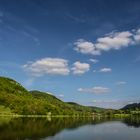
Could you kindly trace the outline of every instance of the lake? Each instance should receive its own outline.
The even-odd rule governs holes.
[[[50,118],[16,118],[4,117],[0,117],[0,140],[140,140],[140,117],[133,117],[121,119],[103,118]]]

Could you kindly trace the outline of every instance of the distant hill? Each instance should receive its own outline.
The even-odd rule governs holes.
[[[80,105],[76,103],[67,103],[62,101],[54,96],[44,92],[36,91],[30,91],[26,90],[23,86],[14,80],[9,78],[4,77],[0,77],[0,114],[12,114],[31,115],[51,115],[49,114],[56,115],[85,115],[97,112],[101,112],[105,109],[94,107],[89,107]]]
[[[134,104],[129,104],[123,107],[122,110],[133,110],[140,109],[140,103],[132,103]]]
[[[85,106],[78,104],[74,102],[66,102],[69,104],[76,110],[78,111],[82,111],[83,113],[83,111],[92,112],[100,113],[108,109],[105,109],[97,107],[89,106]]]

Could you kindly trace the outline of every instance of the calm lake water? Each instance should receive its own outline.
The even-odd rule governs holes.
[[[0,140],[140,140],[140,118],[138,117],[133,118],[117,119],[104,119],[82,118],[51,118],[18,118],[0,117]]]

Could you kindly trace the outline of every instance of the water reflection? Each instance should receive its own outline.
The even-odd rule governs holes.
[[[140,127],[140,116],[131,116],[129,117],[128,117],[124,119],[123,118],[123,123],[124,123],[128,126],[132,126],[137,128]]]
[[[85,125],[87,129],[84,130],[85,135],[88,134],[88,130],[90,129],[92,130],[94,126],[95,131],[99,131],[97,130],[99,123],[101,127],[105,130],[104,125],[105,124],[109,125],[109,127],[114,127],[109,124],[115,123],[114,122],[122,125],[122,122],[126,124],[125,126],[129,126],[140,127],[140,119],[139,117],[127,118],[119,120],[114,119],[110,118],[111,119],[103,118],[78,118],[20,118],[0,117],[0,140],[27,140],[52,139],[52,140],[57,139],[56,134],[59,134],[64,132],[67,131],[67,133],[72,131],[72,132],[76,133],[76,137],[77,137],[82,140],[85,140],[81,137],[80,136],[82,132],[79,132],[78,130],[85,127]],[[90,139],[87,136],[87,140],[93,140],[92,135],[95,133],[91,134],[93,133],[90,134]],[[67,136],[62,139],[64,140],[69,139]],[[112,130],[114,129],[112,128],[111,128]],[[97,135],[98,132],[96,132]],[[63,138],[58,138],[61,139]]]

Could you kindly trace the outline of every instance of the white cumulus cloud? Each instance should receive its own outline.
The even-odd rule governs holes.
[[[122,47],[127,47],[129,45],[133,42],[132,38],[131,38],[133,34],[131,32],[127,31],[123,32],[112,33],[111,35],[103,37],[97,39],[96,48],[102,51],[102,50],[104,51],[108,51],[112,49],[118,50],[119,49],[124,48]]]
[[[138,43],[140,42],[140,30],[139,28],[136,32],[135,36],[134,34],[134,38],[137,44]]]
[[[110,72],[113,70],[111,68],[103,68],[98,71],[100,72],[105,72],[103,73]]]
[[[77,40],[74,44],[74,50],[83,54],[99,55],[104,51],[115,50],[119,50],[126,47],[140,43],[140,29],[136,29],[138,30],[125,31],[119,32],[114,32],[107,34],[102,37],[97,38],[97,39],[92,42],[93,41],[87,41],[83,39],[81,39]]]
[[[128,83],[124,81],[123,81],[119,81],[115,84],[118,85],[124,85]]]
[[[110,89],[105,87],[97,86],[96,87],[88,88],[79,88],[78,90],[79,92],[90,93],[96,94],[109,93],[110,91]]]
[[[58,97],[63,98],[65,96],[63,94],[59,94]]]
[[[90,67],[91,66],[87,63],[82,63],[78,61],[76,61],[73,65],[73,67],[71,69],[74,75],[75,74],[80,75],[85,73],[85,72],[89,71]]]
[[[68,61],[64,59],[58,58],[44,58],[39,60],[38,60],[34,62],[28,62],[27,64],[23,65],[24,70],[28,71],[29,72],[34,76],[38,76],[36,77],[42,76],[46,74],[57,75],[68,75],[70,71],[68,67]]]
[[[94,64],[99,62],[99,60],[95,59],[90,59],[88,60],[94,63]]]
[[[76,50],[76,51],[81,53],[84,54],[100,55],[100,51],[98,50],[96,50],[96,48],[94,44],[94,43],[81,39],[77,40],[74,44],[75,46],[74,50]]]

